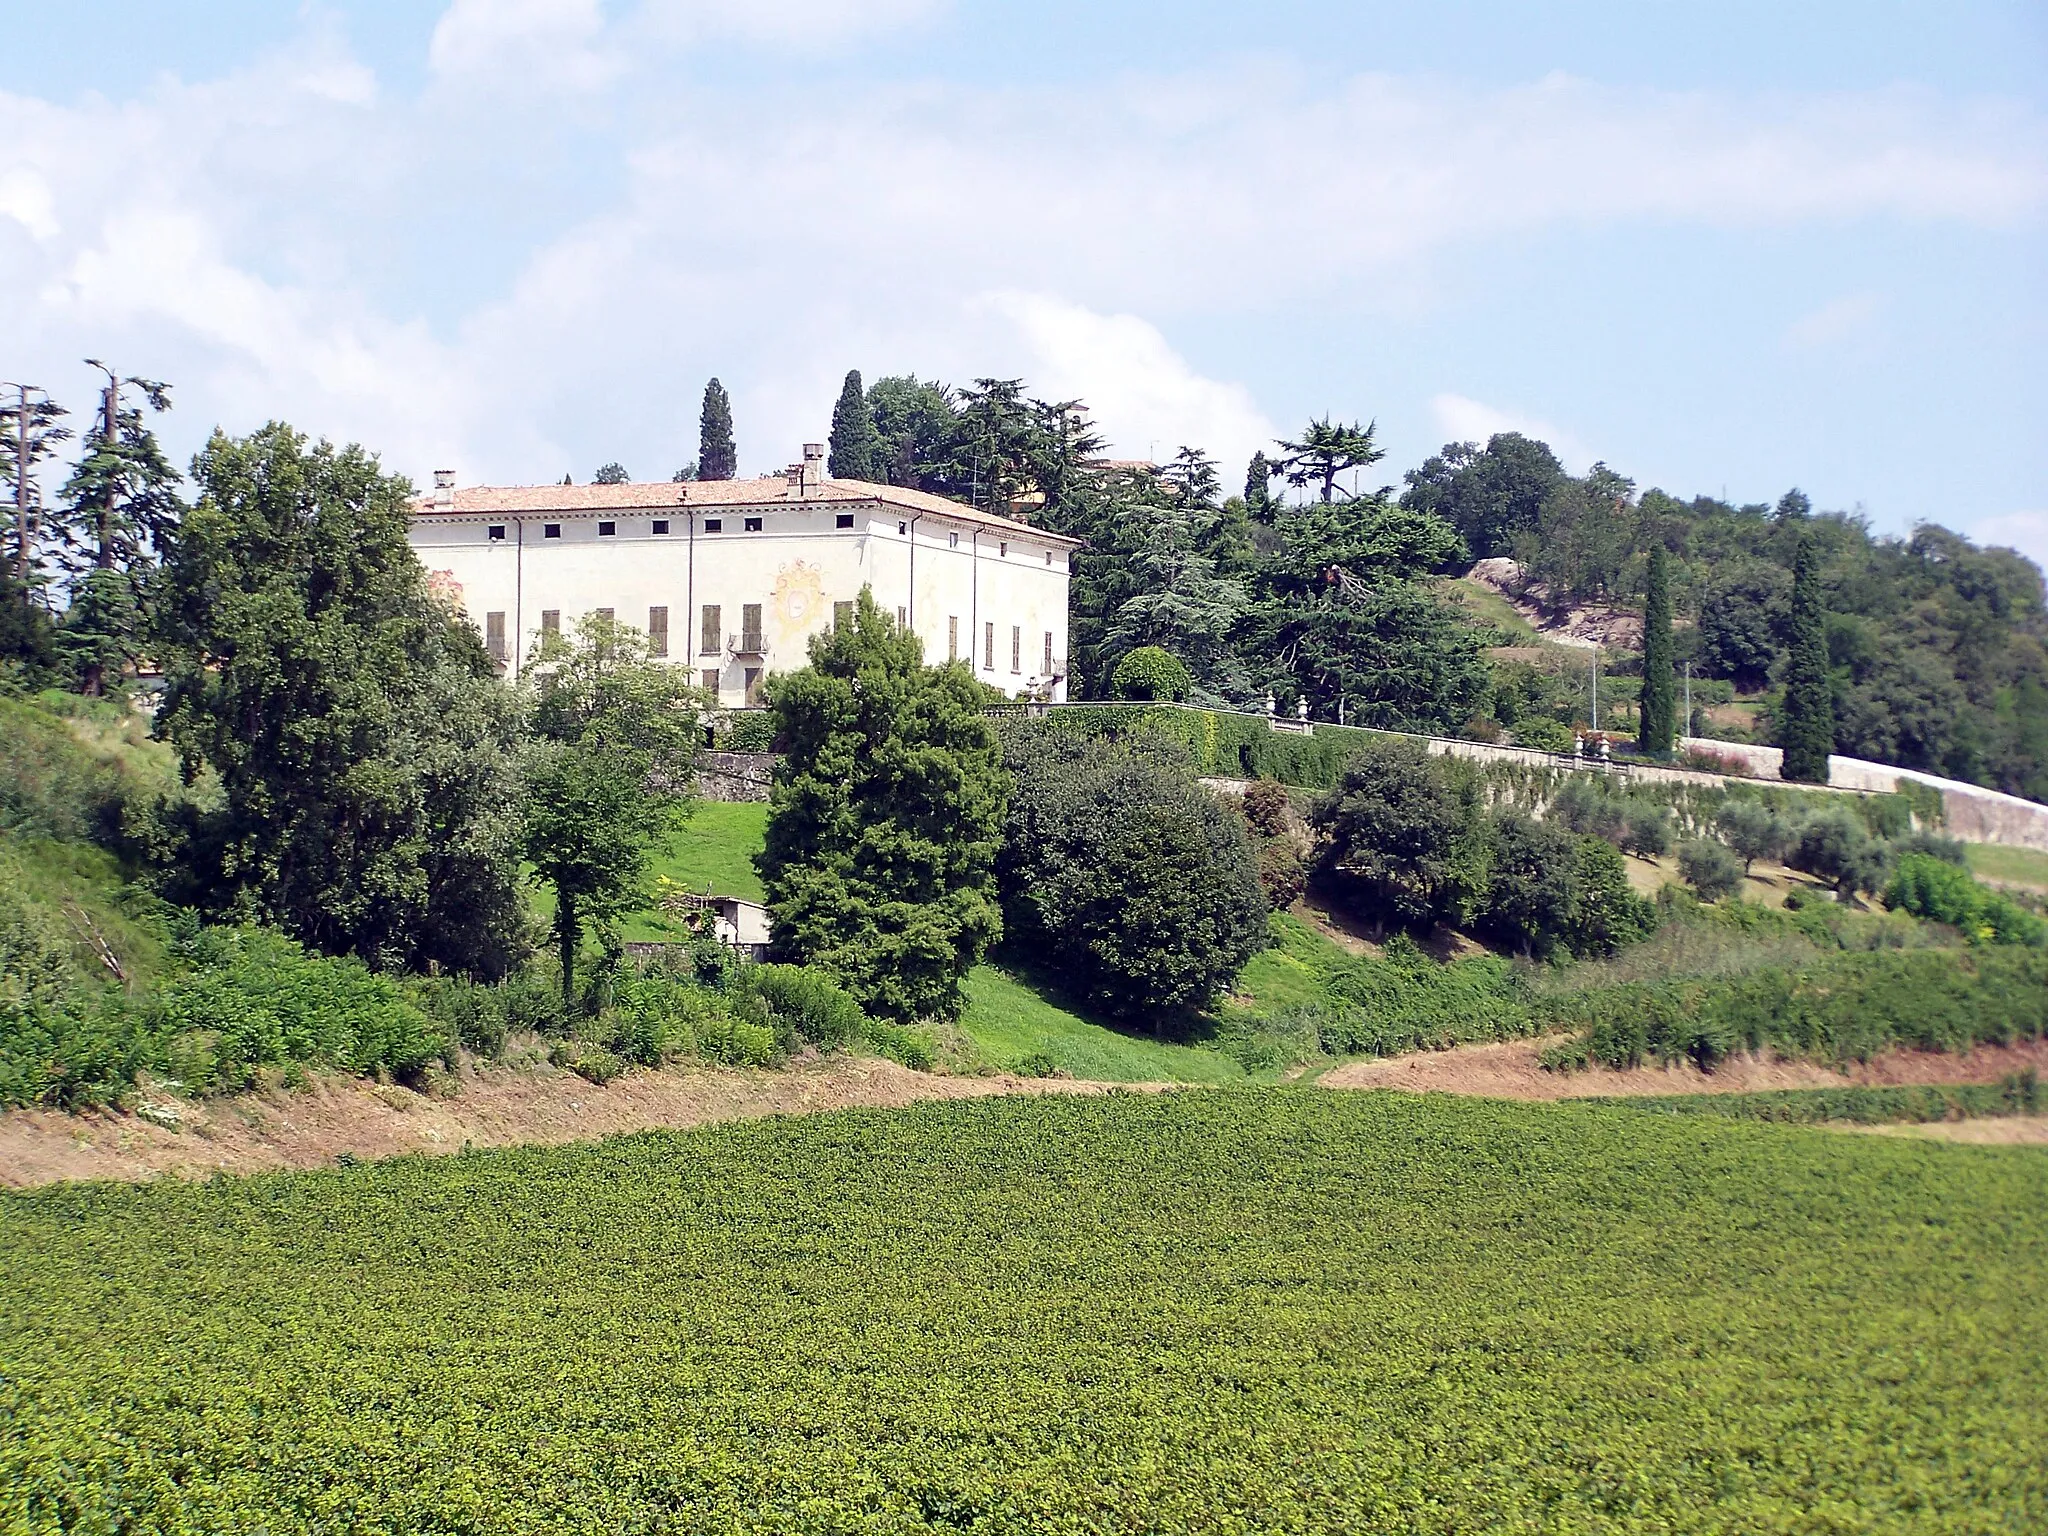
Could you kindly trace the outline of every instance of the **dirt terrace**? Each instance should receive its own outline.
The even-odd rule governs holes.
[[[828,1058],[773,1071],[687,1070],[630,1073],[602,1087],[552,1068],[491,1069],[464,1075],[457,1096],[443,1099],[350,1078],[319,1076],[306,1088],[198,1102],[170,1101],[183,1118],[173,1129],[134,1114],[35,1110],[0,1114],[0,1186],[25,1187],[66,1180],[134,1180],[333,1166],[342,1153],[366,1159],[523,1143],[555,1144],[659,1127],[682,1127],[779,1114],[1019,1093],[1104,1093],[1124,1086],[1068,1080],[926,1075],[883,1060]]]
[[[197,1102],[164,1100],[181,1118],[169,1127],[134,1113],[14,1111],[0,1115],[0,1186],[27,1187],[68,1180],[134,1180],[333,1166],[342,1154],[367,1159],[523,1143],[557,1144],[652,1128],[677,1128],[761,1116],[1007,1094],[1161,1091],[1170,1084],[1121,1085],[1073,1080],[926,1075],[881,1060],[826,1058],[771,1071],[688,1069],[630,1073],[603,1087],[550,1067],[495,1068],[466,1073],[453,1098],[433,1097],[351,1078],[317,1076],[308,1088]],[[1578,1096],[1734,1092],[1847,1085],[1993,1082],[2028,1067],[2048,1071],[2048,1044],[1981,1048],[1967,1057],[1901,1051],[1840,1073],[1816,1064],[1737,1060],[1708,1075],[1688,1065],[1554,1074],[1540,1068],[1537,1042],[1521,1041],[1347,1064],[1319,1077],[1327,1088],[1377,1088],[1546,1101]],[[1969,1141],[2048,1142],[2048,1118],[1880,1129]]]

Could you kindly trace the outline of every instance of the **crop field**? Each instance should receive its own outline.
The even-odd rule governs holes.
[[[0,1528],[12,1532],[1321,1532],[1326,1531],[2007,1532],[2048,1529],[2048,1158],[2027,1149],[1935,1146],[1712,1118],[1293,1089],[1229,1088],[1157,1096],[985,1101],[852,1113],[197,1185],[59,1187],[0,1201]]]

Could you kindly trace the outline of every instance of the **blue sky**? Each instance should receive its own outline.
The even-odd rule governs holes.
[[[1444,442],[1514,425],[1546,435],[1576,468],[1600,457],[1645,485],[1762,501],[1798,483],[1826,507],[1860,507],[1884,530],[1929,518],[2048,557],[2048,10],[2037,3],[1181,4],[879,0],[455,0],[450,4],[0,2],[1,371],[84,404],[90,354],[177,385],[173,447],[280,416],[318,434],[363,440],[415,479],[452,464],[467,482],[590,476],[607,459],[656,478],[693,455],[698,390],[716,372],[734,392],[743,471],[776,469],[823,429],[843,371],[1021,375],[1043,394],[1086,398],[1124,454],[1205,445],[1233,471],[1261,441],[1325,412],[1380,421],[1389,480]]]

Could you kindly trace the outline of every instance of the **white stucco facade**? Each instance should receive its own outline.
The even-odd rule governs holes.
[[[785,476],[720,482],[455,488],[445,475],[416,504],[409,537],[435,586],[460,604],[507,672],[515,675],[547,626],[570,631],[581,617],[598,609],[649,633],[656,654],[689,669],[729,707],[751,702],[768,673],[804,666],[807,642],[869,586],[877,603],[920,637],[927,660],[967,659],[978,678],[1011,694],[1048,689],[1055,700],[1066,698],[1069,566],[1077,541],[926,493],[823,476],[815,444]]]

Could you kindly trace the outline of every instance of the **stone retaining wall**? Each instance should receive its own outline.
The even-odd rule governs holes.
[[[700,750],[695,758],[696,792],[704,799],[728,803],[762,802],[769,800],[774,768],[779,761],[777,754],[727,752]]]

